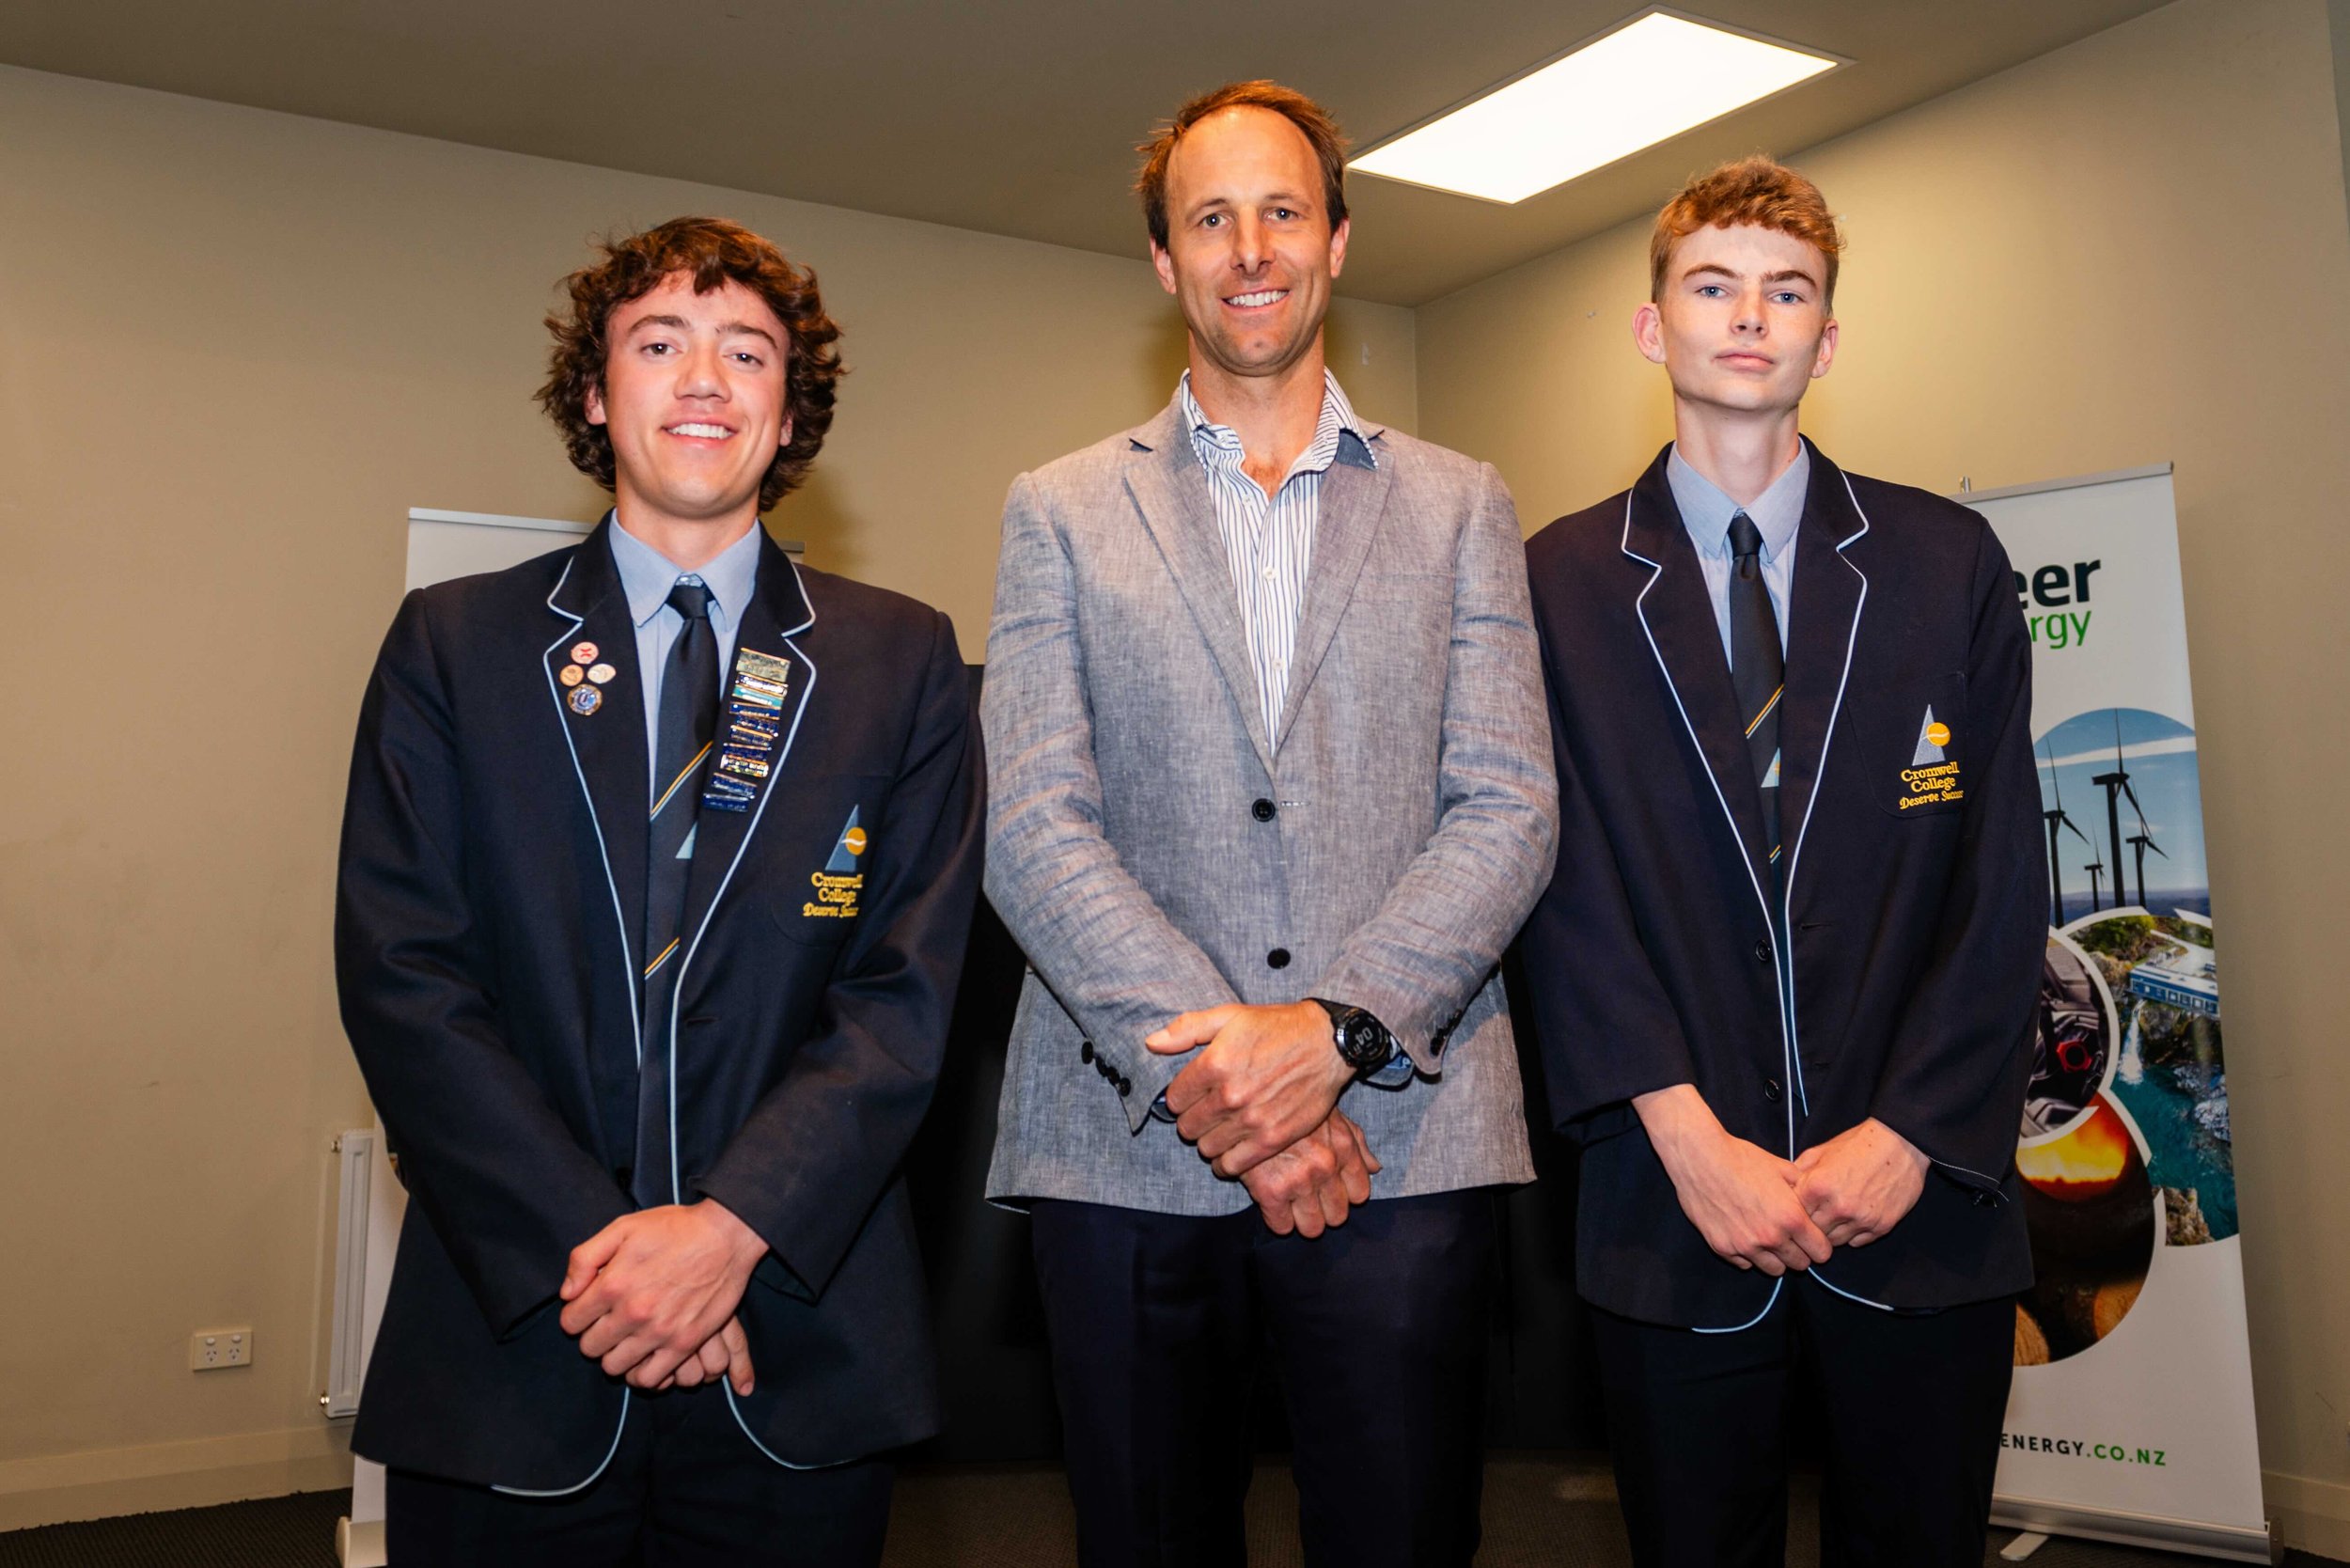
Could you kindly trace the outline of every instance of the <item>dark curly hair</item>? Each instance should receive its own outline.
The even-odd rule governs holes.
[[[764,512],[803,480],[824,439],[833,418],[837,381],[846,371],[835,346],[840,329],[823,310],[814,272],[792,264],[771,242],[738,225],[713,217],[680,217],[623,240],[603,242],[601,261],[565,279],[572,308],[546,318],[554,341],[548,380],[536,398],[562,431],[572,463],[608,491],[615,487],[615,458],[607,429],[587,419],[587,395],[602,389],[609,349],[606,333],[613,315],[621,306],[652,291],[671,274],[688,274],[698,295],[735,282],[762,298],[787,329],[785,409],[791,431],[761,480],[759,506]]]

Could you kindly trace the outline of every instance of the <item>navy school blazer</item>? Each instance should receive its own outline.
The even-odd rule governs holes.
[[[1558,873],[1523,932],[1521,949],[1555,1123],[1581,1145],[1577,1287],[1597,1307],[1653,1324],[1721,1329],[1757,1322],[1786,1284],[1716,1258],[1690,1220],[1629,1102],[1649,1090],[1693,1083],[1729,1132],[1792,1157],[1874,1116],[1933,1160],[1921,1199],[1891,1233],[1812,1270],[1813,1281],[1889,1309],[1935,1309],[2021,1291],[2033,1277],[2014,1165],[2045,932],[2045,871],[2031,743],[2029,644],[2003,548],[1981,515],[1929,493],[1843,474],[1815,447],[1796,549],[1781,716],[1782,886],[1773,868],[1714,606],[1659,456],[1630,491],[1549,525],[1528,541],[1529,573],[1551,705],[1562,817]]]
[[[771,771],[745,812],[701,808],[688,885],[674,1054],[640,1044],[637,1006],[650,773],[634,628],[608,543],[609,519],[581,544],[504,571],[411,592],[384,641],[360,713],[341,845],[335,953],[343,1021],[412,1200],[352,1439],[355,1451],[393,1466],[531,1493],[574,1491],[600,1474],[636,1400],[562,1333],[554,1298],[572,1248],[634,1205],[615,1171],[666,1155],[676,1200],[717,1198],[769,1243],[740,1309],[759,1375],[748,1399],[724,1390],[747,1440],[791,1466],[841,1462],[930,1435],[938,1425],[932,1352],[901,1163],[937,1076],[980,871],[983,761],[962,661],[947,617],[904,597],[803,569],[767,541],[736,646],[789,661],[792,673]],[[588,1066],[591,1047],[638,1058],[641,1093],[666,1112],[669,1150],[605,1150]],[[583,640],[618,671],[588,713],[556,677]],[[864,835],[850,886],[839,878],[852,813]]]

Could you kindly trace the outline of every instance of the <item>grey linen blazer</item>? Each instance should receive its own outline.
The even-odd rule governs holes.
[[[1520,1077],[1496,963],[1552,872],[1557,823],[1556,783],[1520,535],[1508,492],[1492,467],[1394,431],[1345,434],[1321,491],[1318,524],[1278,734],[1266,735],[1230,572],[1198,460],[1173,403],[1154,420],[1015,479],[1008,498],[981,708],[992,776],[985,888],[1030,962],[1014,1023],[987,1194],[1010,1205],[1047,1197],[1198,1216],[1237,1213],[1250,1201],[1241,1183],[1220,1179],[1150,1105],[1189,1058],[1153,1056],[1141,1041],[1178,1013],[1234,1001],[1277,1004],[1317,995],[1368,1009],[1394,1031],[1418,1071],[1401,1090],[1352,1085],[1340,1102],[1382,1162],[1373,1200],[1531,1180]]]

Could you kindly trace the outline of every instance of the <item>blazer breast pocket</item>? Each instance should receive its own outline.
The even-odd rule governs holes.
[[[873,869],[889,851],[878,835],[879,820],[891,776],[882,774],[806,776],[795,779],[785,774],[777,796],[771,803],[755,854],[761,880],[760,900],[774,924],[786,937],[813,945],[833,945],[853,936],[863,921]]]
[[[1908,684],[1905,696],[1899,686],[1880,710],[1877,733],[1871,737],[1867,765],[1874,776],[1871,785],[1883,809],[1907,821],[1962,812],[1971,780],[1966,687],[1965,672],[1955,671]]]

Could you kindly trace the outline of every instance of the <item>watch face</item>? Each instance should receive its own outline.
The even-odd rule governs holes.
[[[1359,1067],[1376,1068],[1385,1064],[1392,1053],[1392,1046],[1383,1027],[1371,1015],[1357,1011],[1350,1016],[1343,1027],[1341,1053],[1348,1061]]]

